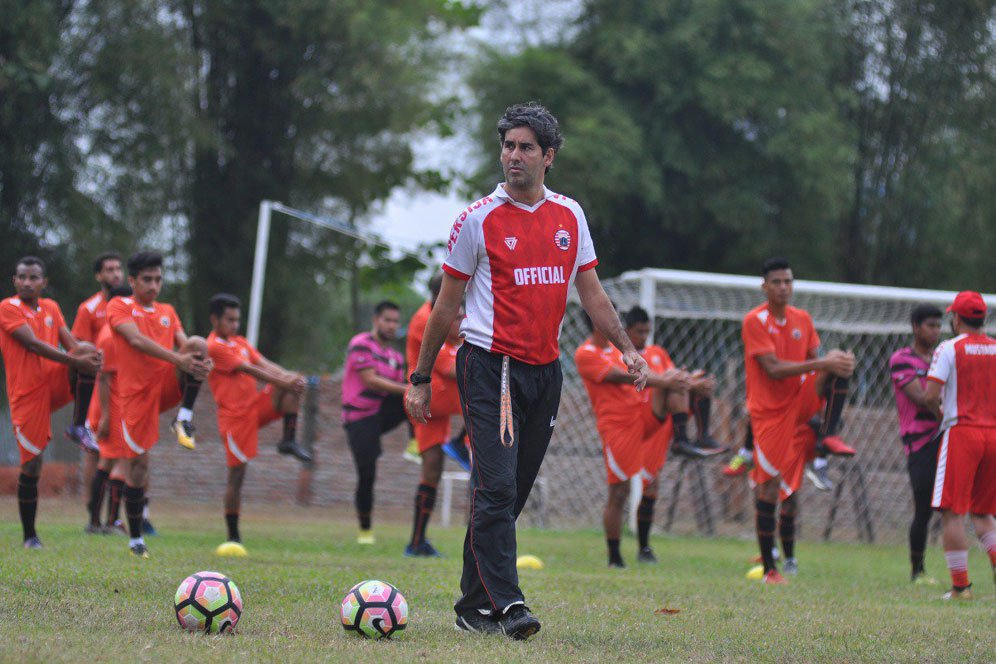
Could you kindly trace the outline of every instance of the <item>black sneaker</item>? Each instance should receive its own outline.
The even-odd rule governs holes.
[[[656,564],[658,561],[652,549],[648,546],[640,549],[638,553],[638,562],[643,563]]]
[[[696,447],[708,456],[712,456],[723,453],[729,450],[729,446],[716,440],[710,436],[697,440]]]
[[[405,549],[404,554],[407,557],[427,557],[440,558],[444,556],[432,545],[430,541],[426,539],[417,545],[408,544]]]
[[[704,458],[709,454],[692,444],[688,439],[681,438],[677,438],[672,441],[670,448],[671,453],[680,456],[684,456],[692,458]]]
[[[43,549],[43,546],[40,540],[37,536],[24,539],[23,546],[26,549]]]
[[[503,634],[516,640],[524,640],[540,631],[541,626],[540,622],[536,617],[532,615],[528,608],[522,604],[517,604],[509,608],[505,612],[498,621]]]
[[[624,569],[626,566],[623,560],[614,561],[609,560],[608,565],[608,569]]]
[[[311,462],[313,458],[310,452],[300,446],[293,440],[283,440],[278,443],[277,450],[281,455],[291,455],[303,462]]]
[[[144,543],[137,543],[129,547],[130,554],[138,558],[143,559],[149,559],[150,557],[149,551]]]
[[[456,619],[455,624],[456,631],[479,634],[502,634],[501,624],[489,614],[483,614],[476,610],[472,610],[459,615]]]

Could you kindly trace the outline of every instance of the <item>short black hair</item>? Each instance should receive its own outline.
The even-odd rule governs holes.
[[[911,312],[910,320],[913,325],[919,325],[928,319],[933,318],[943,318],[943,313],[939,307],[931,304],[918,304]]]
[[[634,325],[639,324],[650,323],[650,318],[648,312],[637,304],[627,311],[623,316],[624,323],[626,328],[632,327]]]
[[[106,261],[111,260],[115,260],[119,262],[123,262],[120,254],[116,252],[110,251],[102,253],[95,258],[93,265],[93,272],[96,274],[102,270]]]
[[[126,282],[110,289],[108,293],[108,299],[111,299],[115,297],[130,297],[133,293],[131,288]]]
[[[213,295],[209,302],[209,315],[222,316],[228,308],[236,308],[241,309],[241,303],[238,297],[234,295],[226,293],[220,293]]]
[[[505,109],[504,113],[497,123],[497,129],[500,140],[504,144],[506,132],[517,127],[529,127],[535,134],[541,151],[544,155],[548,149],[552,148],[556,154],[563,147],[564,139],[560,129],[558,120],[550,111],[536,101],[531,101],[524,104],[516,104]]]
[[[428,286],[433,303],[437,299],[441,289],[443,278],[443,274],[441,270],[437,270],[428,281]]]
[[[46,266],[43,260],[30,254],[19,259],[15,265],[15,275],[16,273],[17,267],[22,265],[27,266],[35,265],[41,269],[43,276],[46,274]]]
[[[388,300],[384,300],[375,305],[374,310],[374,315],[379,316],[385,311],[390,310],[400,311],[400,307],[395,302]]]
[[[974,328],[980,328],[984,326],[985,322],[985,316],[981,317],[967,317],[959,314],[961,320],[963,324],[967,325]]]
[[[791,269],[791,266],[787,258],[782,257],[771,257],[763,262],[761,272],[762,276],[766,278],[770,272],[780,270]]]
[[[144,270],[157,267],[162,268],[163,262],[163,258],[160,253],[153,251],[141,251],[132,255],[127,261],[127,265],[129,276],[133,277],[137,277],[140,272]]]

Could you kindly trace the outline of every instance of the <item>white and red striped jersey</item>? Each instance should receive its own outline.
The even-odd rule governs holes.
[[[465,318],[460,332],[471,344],[534,365],[551,363],[559,357],[559,338],[569,290],[578,272],[594,268],[597,260],[584,213],[577,202],[544,188],[544,198],[532,207],[512,200],[499,184],[493,193],[469,206],[455,221],[449,239],[449,254],[442,269],[455,278],[468,280]]]
[[[952,339],[942,342],[935,351],[927,378],[943,385],[942,409],[943,415],[941,430],[946,430],[957,424],[980,427],[996,427],[996,340],[984,334],[962,334]]]

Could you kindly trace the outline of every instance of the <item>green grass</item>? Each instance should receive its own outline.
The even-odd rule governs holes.
[[[654,537],[659,566],[636,566],[633,539],[623,542],[630,568],[617,572],[605,569],[603,537],[596,531],[555,532],[524,529],[519,536],[519,552],[540,555],[547,568],[522,572],[520,580],[530,605],[543,622],[543,630],[527,643],[455,633],[451,606],[458,592],[462,530],[435,530],[431,536],[448,558],[414,561],[400,556],[409,529],[405,525],[378,525],[376,547],[356,546],[353,524],[345,510],[246,507],[242,534],[252,556],[247,559],[218,559],[212,553],[225,534],[219,506],[156,504],[155,522],[164,535],[148,539],[153,558],[144,562],[127,556],[125,538],[82,535],[79,505],[68,501],[42,499],[39,531],[47,549],[39,552],[22,551],[13,497],[0,504],[0,661],[356,661],[498,662],[742,661],[992,661],[996,655],[996,609],[988,560],[973,548],[969,566],[978,594],[974,604],[950,604],[939,601],[947,576],[939,549],[928,552],[928,569],[941,583],[935,587],[911,587],[903,547],[799,543],[801,574],[787,587],[766,587],[743,578],[756,547],[749,541]],[[246,607],[236,635],[218,637],[183,633],[172,612],[172,593],[186,575],[204,569],[227,573],[241,588]],[[374,577],[396,584],[410,601],[410,629],[390,642],[365,641],[341,630],[337,603],[353,582]],[[657,615],[655,608],[680,608],[676,615]]]

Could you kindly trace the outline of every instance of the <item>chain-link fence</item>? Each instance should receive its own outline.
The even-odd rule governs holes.
[[[896,349],[911,343],[909,317],[911,308],[922,301],[947,306],[954,293],[796,281],[793,304],[810,311],[825,348],[853,349],[858,359],[841,435],[860,451],[853,461],[832,457],[830,471],[836,489],[823,493],[805,484],[800,497],[806,536],[843,538],[897,542],[904,537],[913,510],[887,360]],[[746,426],[743,348],[739,331],[744,314],[763,301],[759,277],[739,277],[664,270],[642,270],[603,283],[621,312],[639,303],[655,320],[653,341],[667,349],[677,365],[704,369],[715,375],[718,383],[712,413],[713,436],[738,448],[745,438]],[[569,304],[560,344],[565,380],[557,430],[540,475],[546,480],[542,509],[548,525],[599,525],[606,491],[600,443],[590,404],[573,362],[573,353],[587,335],[578,303]],[[746,477],[726,478],[719,471],[728,459],[683,462],[678,456],[669,459],[662,476],[654,529],[728,536],[753,535],[753,502]],[[531,516],[535,517],[537,505],[530,505]]]

